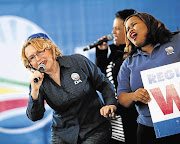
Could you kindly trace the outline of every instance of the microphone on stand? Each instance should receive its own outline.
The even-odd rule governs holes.
[[[42,73],[46,70],[46,65],[45,67],[44,63],[41,63],[38,67],[38,71]],[[34,78],[34,83],[36,83],[41,79],[38,77],[36,78]]]
[[[112,35],[108,35],[107,38],[105,38],[88,46],[87,46],[82,50],[85,51],[86,51],[98,46],[99,45],[100,45],[104,42],[110,41],[114,39],[114,36]]]

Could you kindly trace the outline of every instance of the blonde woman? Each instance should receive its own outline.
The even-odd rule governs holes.
[[[52,129],[52,135],[51,140],[52,144],[74,144],[78,143],[87,144],[103,144],[107,143],[111,137],[111,124],[107,117],[113,117],[116,109],[116,101],[114,97],[114,93],[113,86],[110,82],[101,72],[98,67],[85,57],[77,54],[68,56],[63,56],[59,49],[50,39],[46,34],[40,33],[29,36],[22,49],[22,60],[26,68],[33,70],[33,74],[30,83],[30,87],[29,100],[27,108],[27,117],[33,121],[36,121],[42,119],[45,111],[44,104],[45,99],[47,103],[53,110]],[[96,90],[101,91],[105,102],[104,107],[100,102]],[[38,70],[38,66],[43,63],[47,69],[42,73]],[[34,81],[35,78],[39,78],[39,80],[36,84]]]

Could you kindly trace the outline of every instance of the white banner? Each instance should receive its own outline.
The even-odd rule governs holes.
[[[142,71],[141,72],[141,76],[144,86],[144,87],[149,93],[152,100],[148,103],[152,119],[157,137],[162,137],[175,134],[180,133],[180,62],[179,62],[167,65]]]

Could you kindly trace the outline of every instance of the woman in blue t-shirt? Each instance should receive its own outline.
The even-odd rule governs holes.
[[[179,32],[173,33],[168,30],[163,23],[159,21],[152,16],[148,14],[144,13],[138,13],[128,17],[125,21],[126,34],[127,36],[125,51],[127,52],[126,59],[123,63],[120,69],[118,76],[118,86],[117,91],[118,95],[118,99],[121,105],[128,107],[134,102],[139,115],[137,120],[138,124],[137,135],[137,144],[152,144],[156,143],[161,144],[171,143],[171,140],[175,141],[175,139],[180,140],[180,136],[179,138],[177,133],[177,135],[169,136],[162,138],[156,139],[152,121],[149,109],[147,104],[151,99],[149,94],[146,89],[144,89],[142,81],[140,74],[140,71],[161,66],[173,63],[180,61],[180,36]],[[169,54],[166,49],[171,46],[173,53]]]

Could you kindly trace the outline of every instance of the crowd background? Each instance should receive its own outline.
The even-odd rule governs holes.
[[[120,10],[133,8],[139,12],[149,13],[165,24],[169,30],[176,31],[180,26],[180,19],[179,15],[180,11],[180,0],[158,0],[160,1],[152,0],[139,0],[135,1],[129,0],[37,0],[0,0],[0,48],[1,52],[0,59],[0,143],[28,144],[36,144],[40,143],[45,144],[50,144],[50,133],[51,111],[49,107],[46,108],[47,111],[43,120],[34,123],[27,119],[25,112],[28,96],[28,92],[29,74],[22,64],[20,57],[23,41],[30,35],[34,33],[41,32],[47,33],[61,49],[64,55],[79,53],[84,55],[94,62],[95,58],[95,49],[84,52],[83,49],[86,46],[91,44],[99,38],[110,33],[112,30],[112,22],[114,19],[114,14]]]

